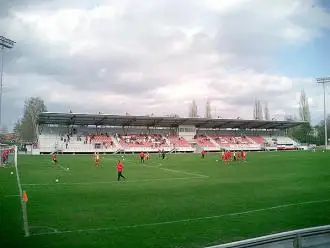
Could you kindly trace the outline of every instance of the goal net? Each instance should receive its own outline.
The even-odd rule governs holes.
[[[17,150],[16,146],[12,146],[8,145],[0,144],[0,167],[16,167],[17,161]]]

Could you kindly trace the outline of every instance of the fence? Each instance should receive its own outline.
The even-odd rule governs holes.
[[[207,247],[208,248],[271,248],[330,248],[330,225],[326,225],[328,226],[323,226],[303,229],[270,235],[260,237],[231,243],[213,246]]]

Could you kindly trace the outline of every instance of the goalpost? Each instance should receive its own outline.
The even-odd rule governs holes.
[[[5,168],[15,168],[16,179],[18,187],[20,198],[22,210],[23,226],[24,233],[27,238],[29,235],[29,228],[27,214],[27,208],[26,204],[27,202],[27,198],[26,193],[22,190],[19,171],[18,166],[17,159],[17,155],[18,151],[17,146],[13,145],[6,145],[0,144],[0,156],[1,154],[0,164],[1,168],[0,169]]]

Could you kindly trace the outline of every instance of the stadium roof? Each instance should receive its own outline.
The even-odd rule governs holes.
[[[114,126],[133,126],[162,127],[177,127],[181,125],[191,125],[200,128],[228,128],[251,129],[285,129],[297,126],[302,124],[305,122],[283,121],[274,121],[254,120],[232,119],[220,119],[198,118],[161,117],[137,116],[126,116],[102,114],[92,114],[70,113],[62,113],[44,112],[39,115],[38,122],[41,125],[45,124],[70,125],[81,125]]]

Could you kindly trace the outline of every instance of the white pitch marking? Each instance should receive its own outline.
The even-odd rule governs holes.
[[[3,198],[17,197],[20,197],[20,195],[7,195],[3,196]]]
[[[188,175],[193,176],[204,178],[208,178],[210,176],[199,174],[193,173],[177,170],[165,168],[161,168],[157,167],[158,168],[165,171],[175,172],[177,173],[184,174]]]
[[[63,166],[59,164],[57,165],[61,166],[59,167],[66,171],[68,171],[67,168],[66,168]]]
[[[183,174],[191,176],[204,178],[208,178],[210,176],[194,173],[178,170],[171,169],[167,168],[161,168],[162,166],[162,164],[157,164],[152,162],[150,163],[155,165],[153,166],[145,164],[143,164],[143,166],[153,168],[157,168],[161,170],[168,171],[172,172],[177,173]],[[131,161],[125,161],[128,163],[134,163]]]
[[[211,216],[193,218],[170,221],[158,222],[144,224],[132,225],[113,227],[95,228],[91,229],[84,229],[66,230],[54,232],[50,232],[33,234],[30,236],[35,236],[55,234],[62,234],[80,232],[89,232],[106,231],[110,231],[123,229],[138,228],[152,226],[157,226],[170,224],[190,222],[200,221],[205,220],[221,218],[229,216],[233,216],[246,215],[253,213],[261,212],[270,210],[279,209],[297,206],[313,204],[318,203],[330,202],[330,199],[322,200],[309,201],[297,203],[291,203],[273,206],[272,207],[256,209],[252,210],[224,214]]]
[[[182,173],[187,175],[196,176],[208,178],[210,176],[195,173],[191,172],[189,172],[178,170],[166,168],[159,168],[160,167],[164,164],[158,164],[158,165],[152,162],[152,164],[155,164],[155,166],[148,166],[150,167],[154,167],[161,169],[161,170],[170,171],[182,174]]]
[[[55,228],[54,228],[47,226],[30,226],[30,229],[39,228],[44,228],[49,229],[53,231],[53,233],[57,233],[59,231]]]
[[[23,184],[21,185],[28,186],[49,186],[54,185],[52,186],[61,185],[81,185],[100,184],[105,184],[126,183],[137,183],[158,181],[175,180],[179,180],[198,179],[203,179],[204,177],[197,176],[195,177],[180,177],[166,178],[152,179],[148,179],[134,180],[130,181],[128,180],[120,182],[116,181],[100,182],[89,182],[63,183],[59,183],[53,184],[55,183],[34,184]]]

